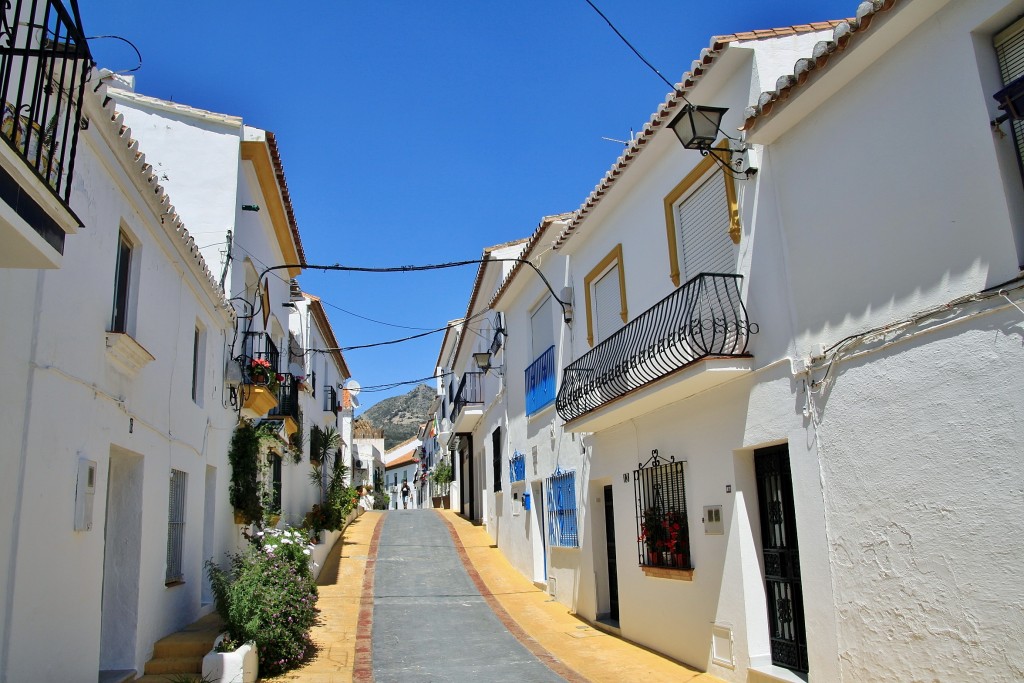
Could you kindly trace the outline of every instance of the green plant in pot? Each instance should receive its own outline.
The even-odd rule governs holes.
[[[666,525],[666,514],[658,507],[651,507],[644,511],[639,541],[644,543],[647,551],[647,566],[657,566],[661,564],[662,554],[669,551],[669,535]]]

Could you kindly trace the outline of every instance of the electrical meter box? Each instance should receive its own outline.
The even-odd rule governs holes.
[[[724,525],[722,515],[722,506],[716,505],[714,506],[706,506],[703,508],[704,514],[705,535],[724,535]]]
[[[76,490],[74,531],[88,531],[92,529],[94,500],[96,486],[97,462],[83,458],[79,458],[78,466]]]

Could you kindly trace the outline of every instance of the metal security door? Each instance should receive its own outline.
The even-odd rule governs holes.
[[[793,498],[792,480],[787,446],[783,445],[755,451],[755,464],[758,492],[772,663],[797,671],[808,672],[807,646]]]

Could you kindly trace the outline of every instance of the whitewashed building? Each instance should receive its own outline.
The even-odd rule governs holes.
[[[409,508],[430,507],[424,503],[426,496],[425,487],[421,487],[422,479],[422,441],[418,436],[414,436],[382,453],[384,491],[389,495],[389,509],[402,509],[402,497],[401,490],[404,483],[410,487]]]
[[[899,0],[855,5],[856,19],[717,37],[583,204],[550,233],[543,223],[534,238],[553,250],[533,262],[549,273],[564,259],[575,319],[562,336],[551,448],[566,453],[564,431],[577,436],[576,517],[579,551],[547,551],[549,589],[583,618],[681,661],[731,681],[948,680],[965,669],[986,680],[1017,680],[1021,674],[1022,597],[1020,477],[1022,346],[1020,342],[1022,235],[1021,123],[989,124],[1004,112],[994,95],[1021,90],[1024,2]],[[669,127],[689,103],[728,109],[712,145],[735,149],[705,156],[684,146]],[[530,576],[524,512],[512,517],[512,531],[500,515],[510,490],[486,491],[481,517],[513,563]],[[508,344],[496,359],[504,368],[507,394],[480,407],[484,431],[499,423],[488,411],[508,410],[510,442],[525,420],[527,445],[538,438],[508,379],[525,367]],[[524,268],[492,299],[513,338],[523,339],[530,300],[543,294]],[[555,563],[574,581],[567,596]]]
[[[141,671],[156,639],[196,619],[212,602],[202,567],[205,558],[236,547],[236,533],[227,504],[227,444],[236,419],[223,378],[225,352],[236,318],[182,219],[95,72],[92,83],[60,106],[80,105],[74,161],[63,155],[55,180],[58,189],[74,168],[74,176],[61,205],[85,228],[64,242],[58,270],[0,269],[0,315],[24,324],[2,326],[0,344],[5,350],[0,369],[11,384],[4,394],[0,432],[8,446],[0,457],[4,466],[0,557],[3,615],[0,631],[0,681],[95,681],[102,670]],[[10,142],[0,141],[5,161]],[[22,266],[41,265],[27,257]]]

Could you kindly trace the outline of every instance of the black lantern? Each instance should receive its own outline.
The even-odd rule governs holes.
[[[717,138],[722,120],[727,108],[705,106],[686,104],[669,125],[685,148],[706,151],[712,146]]]

